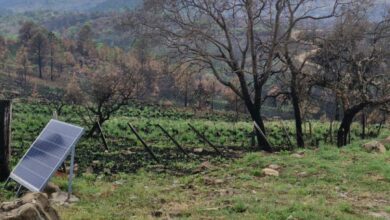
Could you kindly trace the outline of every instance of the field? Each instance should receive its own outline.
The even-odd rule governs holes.
[[[235,219],[239,218],[252,219],[375,219],[375,215],[386,219],[390,217],[390,153],[384,155],[368,153],[361,150],[360,126],[354,123],[351,135],[352,144],[342,149],[332,146],[329,134],[329,122],[312,122],[305,125],[305,136],[309,146],[307,149],[296,149],[292,152],[283,150],[290,148],[287,143],[289,135],[294,145],[293,122],[267,121],[266,125],[270,142],[279,152],[272,154],[257,152],[251,145],[252,124],[243,116],[236,122],[233,114],[217,112],[213,113],[198,112],[169,108],[159,112],[157,106],[134,104],[117,113],[113,118],[102,126],[108,141],[109,151],[105,151],[99,138],[83,138],[77,148],[78,175],[74,183],[75,193],[82,201],[69,207],[57,207],[63,219],[148,219],[152,218],[205,219]],[[51,106],[34,103],[15,103],[13,111],[13,163],[14,165],[52,116]],[[77,107],[65,107],[59,119],[87,127]],[[128,121],[133,124],[161,161],[162,165],[153,161],[127,126]],[[224,152],[224,156],[218,155],[189,129],[187,123],[191,123]],[[156,126],[157,123],[167,129],[190,154],[190,157],[185,157]],[[260,171],[271,164],[280,165],[280,177],[264,177]],[[66,179],[57,177],[53,180],[65,190],[67,185]],[[10,192],[0,191],[0,200],[10,199]],[[373,138],[378,128],[372,125],[368,132]],[[378,139],[384,138],[390,134],[386,128]],[[333,140],[338,124],[333,124]]]

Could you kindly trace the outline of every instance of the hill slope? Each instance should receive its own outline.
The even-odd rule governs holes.
[[[73,11],[87,11],[90,9],[101,11],[109,10],[128,7],[134,7],[139,4],[143,0],[0,0],[0,8],[7,9],[16,12],[20,12],[40,10],[50,10]]]

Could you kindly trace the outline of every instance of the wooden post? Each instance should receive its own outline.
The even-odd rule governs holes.
[[[259,125],[254,121],[254,126],[260,134],[265,141],[266,141],[268,145],[272,148],[272,146],[266,137]]]
[[[221,155],[223,155],[221,151],[213,144],[202,134],[194,127],[189,123],[188,122],[188,126],[196,133],[196,135],[200,138],[206,143],[210,146],[218,153]]]
[[[0,103],[0,181],[4,181],[9,177],[10,171],[9,162],[10,158],[10,154],[11,148],[10,149],[11,137],[11,128],[12,108],[12,104],[11,100],[1,100]]]
[[[362,113],[361,120],[362,128],[361,139],[365,139],[366,137],[366,115],[364,111]]]
[[[182,153],[189,157],[189,156],[182,146],[164,129],[160,124],[157,124],[157,128],[158,126],[164,134],[171,140]]]
[[[98,120],[96,122],[98,126],[100,133],[104,146],[105,150],[109,151],[107,150],[109,150],[105,135],[104,134],[100,124]]]
[[[159,159],[156,156],[153,152],[152,150],[140,136],[134,127],[129,123],[128,124],[128,125],[133,133],[134,133],[139,140],[141,142],[145,149],[152,157],[157,163],[160,163]]]

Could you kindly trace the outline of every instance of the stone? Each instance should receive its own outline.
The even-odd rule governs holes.
[[[194,151],[192,152],[197,153],[202,153],[203,152],[203,148],[196,148],[192,150]]]
[[[50,202],[55,203],[53,204],[63,205],[69,203],[75,203],[79,202],[79,200],[76,196],[72,194],[68,201],[68,193],[66,192],[55,192],[57,193],[53,193],[50,197]]]
[[[372,141],[367,143],[362,146],[366,151],[370,152],[383,153],[381,154],[386,153],[386,149],[384,145],[381,143],[377,141]]]
[[[299,158],[303,158],[304,157],[304,153],[303,152],[301,153],[295,153],[291,155],[292,157]]]
[[[272,169],[268,168],[264,168],[263,170],[262,168],[262,174],[268,176],[274,176],[278,177],[279,175],[279,171]]]
[[[272,164],[267,167],[274,170],[280,170],[281,168],[282,167],[276,164]]]
[[[60,218],[56,210],[50,206],[50,203],[46,194],[44,193],[28,193],[23,197],[14,201],[4,203],[0,205],[0,219],[5,220],[22,220],[26,219],[31,220],[59,220]]]

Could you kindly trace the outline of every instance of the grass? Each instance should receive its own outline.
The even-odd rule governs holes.
[[[61,207],[57,208],[64,219],[147,219],[158,217],[185,219],[236,219],[240,218],[249,219],[376,219],[370,214],[384,212],[390,214],[389,209],[390,199],[390,154],[381,155],[368,153],[361,151],[359,142],[342,149],[327,146],[323,146],[315,150],[304,150],[304,158],[296,158],[286,151],[270,155],[262,153],[250,153],[240,159],[234,161],[222,160],[212,162],[212,168],[193,175],[179,176],[167,173],[161,173],[142,169],[132,174],[120,174],[109,176],[85,175],[75,180],[75,193],[81,198],[81,202],[68,208]],[[282,168],[280,177],[266,177],[261,175],[261,169],[271,164],[279,164]],[[66,179],[56,179],[57,184],[66,187]]]

